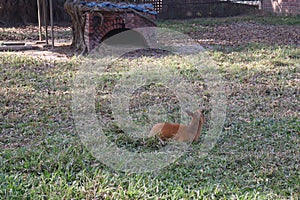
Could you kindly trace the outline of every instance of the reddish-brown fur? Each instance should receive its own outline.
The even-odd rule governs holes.
[[[152,128],[150,132],[150,136],[158,135],[160,139],[164,140],[170,138],[172,138],[178,141],[185,142],[198,141],[199,137],[201,133],[204,122],[204,116],[201,110],[199,109],[193,113],[189,111],[186,111],[188,115],[192,117],[192,121],[188,125],[176,124],[169,123],[167,122],[155,124]]]

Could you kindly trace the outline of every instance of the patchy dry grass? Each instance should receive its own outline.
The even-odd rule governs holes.
[[[209,51],[210,56],[216,62],[223,77],[228,101],[227,116],[222,135],[214,149],[203,159],[200,155],[201,149],[199,144],[193,144],[188,152],[174,163],[159,172],[142,174],[127,174],[113,171],[91,156],[89,149],[83,146],[76,132],[72,117],[71,106],[71,86],[81,61],[76,59],[65,61],[51,61],[23,56],[0,54],[0,96],[0,196],[6,199],[32,198],[39,199],[50,197],[54,199],[210,199],[298,199],[300,191],[299,156],[300,128],[299,117],[300,103],[300,49],[296,46],[270,46],[262,44],[248,44],[240,47],[216,47]],[[133,62],[151,62],[153,58],[144,57],[137,61],[135,59],[123,60],[123,64],[106,72],[103,76],[104,87],[98,89],[97,113],[109,116],[109,94],[118,80]],[[170,55],[154,59],[158,61],[175,63],[173,67],[177,69],[201,91],[203,85],[188,66],[177,66],[175,57]],[[162,93],[161,88],[148,86],[145,90],[151,91],[146,100],[151,101],[151,97]],[[170,120],[176,120],[176,107],[171,107]],[[137,145],[136,141],[131,141],[127,144],[122,141],[116,141],[123,145]],[[170,104],[170,96],[164,96],[158,103],[166,101]],[[138,107],[135,105],[142,102],[133,102],[133,108]],[[113,133],[119,129],[110,129]],[[141,143],[149,147],[149,143]],[[208,130],[206,125],[204,133]],[[203,98],[208,94],[203,93]]]
[[[268,16],[246,15],[244,16],[233,17],[221,18],[199,18],[187,20],[163,20],[159,21],[159,25],[163,27],[174,29],[183,32],[188,32],[197,30],[198,31],[200,26],[208,27],[226,24],[230,24],[240,22],[254,22],[263,24],[268,25],[284,25],[299,26],[300,24],[299,16]]]
[[[22,26],[12,27],[0,26],[0,42],[3,41],[13,41],[17,40],[26,41],[38,41],[39,39],[39,30],[38,26],[29,25],[27,26]],[[64,41],[68,40],[67,41],[71,40],[72,35],[71,30],[71,28],[66,26],[54,26],[55,35],[55,39],[59,41],[63,40]]]

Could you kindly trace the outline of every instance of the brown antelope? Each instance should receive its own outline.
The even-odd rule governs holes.
[[[204,122],[204,116],[202,110],[199,109],[194,112],[186,111],[187,114],[192,117],[192,121],[187,125],[179,124],[174,124],[166,122],[162,123],[155,124],[152,128],[150,132],[149,136],[153,136],[157,135],[161,140],[166,140],[164,139],[172,138],[178,141],[183,142],[187,142],[198,141],[199,137],[201,133]]]

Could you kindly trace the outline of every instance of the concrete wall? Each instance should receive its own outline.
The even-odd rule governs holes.
[[[281,14],[299,15],[300,13],[300,0],[262,0],[262,10],[265,11],[272,13]]]

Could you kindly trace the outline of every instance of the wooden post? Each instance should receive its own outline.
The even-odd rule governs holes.
[[[40,4],[40,0],[37,0],[37,4],[38,14],[38,19],[39,33],[39,41],[42,41],[42,34],[41,19],[41,15]]]
[[[52,50],[54,47],[54,32],[53,27],[54,29],[53,24],[53,5],[52,0],[48,0],[51,2],[49,3],[50,9],[50,18],[51,28],[51,32],[52,46]]]
[[[46,44],[48,44],[48,30],[47,19],[47,15],[46,2],[47,4],[46,0],[43,0],[43,10],[44,18],[45,32],[45,36]]]

